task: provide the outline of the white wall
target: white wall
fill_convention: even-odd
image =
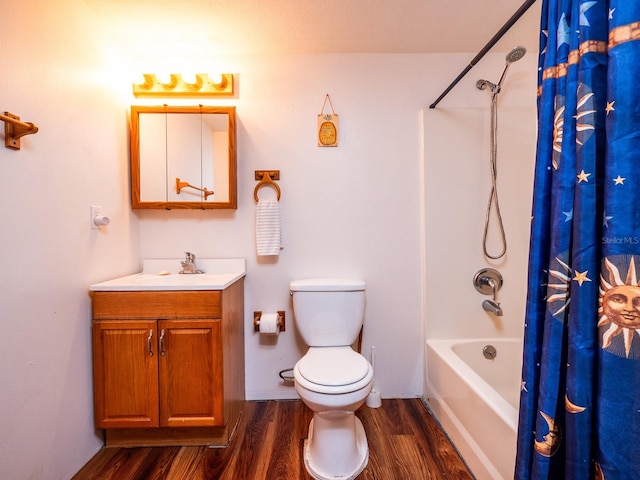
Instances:
[[[7,150],[0,139],[0,318],[2,326],[0,342],[0,477],[10,479],[68,479],[102,446],[102,439],[94,433],[93,422],[90,300],[87,285],[139,269],[140,254],[137,221],[129,208],[127,142],[125,106],[117,90],[106,81],[101,39],[79,1],[49,4],[27,0],[20,2],[4,2],[0,9],[0,110],[18,114],[23,121],[37,123],[40,132],[22,138],[20,151]],[[90,230],[89,205],[100,205],[113,222],[105,232]]]
[[[461,70],[471,55],[311,55],[264,57],[215,57],[198,50],[171,59],[158,54],[140,58],[118,34],[117,25],[107,23],[82,0],[66,0],[45,5],[34,0],[3,5],[0,17],[0,107],[40,126],[40,133],[23,138],[23,149],[17,152],[0,147],[0,224],[0,316],[4,330],[0,338],[0,464],[7,479],[58,479],[71,477],[103,444],[93,425],[89,284],[137,271],[143,257],[180,257],[187,248],[201,257],[243,257],[247,258],[246,304],[247,394],[250,399],[295,397],[294,389],[281,385],[276,371],[292,366],[305,350],[295,332],[288,290],[291,279],[317,275],[354,275],[367,280],[367,302],[364,350],[376,345],[377,381],[385,397],[409,397],[422,395],[423,359],[421,152],[421,112]],[[238,83],[238,97],[214,103],[238,106],[239,209],[226,212],[131,211],[129,204],[127,108],[136,102],[129,91],[133,74],[152,71],[158,61],[181,68],[184,63],[235,73]],[[280,169],[285,248],[276,262],[256,258],[254,251],[254,169]],[[316,148],[316,118],[327,92],[340,118],[340,147]],[[289,327],[274,344],[251,332],[251,311],[286,309]],[[100,204],[112,223],[102,232],[89,229],[89,205]],[[461,84],[441,106],[457,100],[463,105],[476,94]],[[493,76],[503,63],[499,54],[475,68]]]
[[[201,257],[238,256],[247,258],[246,301],[246,362],[248,399],[297,397],[292,386],[283,386],[276,372],[293,366],[306,349],[296,334],[288,287],[292,279],[316,276],[357,276],[367,281],[367,301],[364,349],[368,356],[370,345],[376,346],[379,385],[386,397],[420,396],[422,389],[422,328],[420,298],[419,110],[429,99],[420,85],[429,73],[430,57],[405,55],[325,55],[227,59],[227,69],[239,73],[239,98],[231,102],[237,106],[238,125],[239,203],[237,212],[136,212],[141,224],[141,247],[143,257],[180,256],[187,249]],[[254,228],[255,204],[253,197],[255,169],[279,169],[285,247],[277,260],[258,259],[255,252]],[[316,120],[327,92],[340,119],[339,144],[338,148],[319,148],[316,144]],[[287,310],[288,330],[273,343],[251,332],[252,311]],[[264,189],[260,195],[272,193]]]

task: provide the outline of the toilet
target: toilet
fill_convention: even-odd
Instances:
[[[368,463],[368,446],[365,432],[361,422],[355,415],[355,411],[364,403],[372,388],[373,382],[373,369],[369,362],[350,347],[358,338],[364,319],[365,295],[365,282],[357,279],[320,278],[292,281],[290,285],[295,321],[298,330],[309,349],[294,367],[295,388],[302,400],[314,413],[304,445],[304,463],[309,474],[316,480],[355,479]]]

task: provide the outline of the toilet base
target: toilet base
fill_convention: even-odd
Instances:
[[[353,430],[355,434],[355,455],[351,458],[342,458],[343,462],[338,461],[337,463],[351,463],[353,465],[345,472],[331,473],[326,471],[314,461],[312,453],[313,448],[311,444],[314,439],[314,422],[318,417],[314,416],[309,427],[308,437],[304,442],[304,450],[303,454],[305,467],[310,476],[316,480],[353,480],[362,472],[368,463],[369,453],[367,440],[364,428],[360,420],[352,414],[351,415],[355,424]],[[344,453],[344,449],[336,450],[334,451],[323,451],[323,454],[336,460]],[[335,463],[331,462],[334,467]]]

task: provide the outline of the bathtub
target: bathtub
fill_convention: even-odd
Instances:
[[[489,480],[512,479],[515,465],[519,397],[521,385],[522,339],[500,339],[448,340],[432,339],[426,341],[426,360],[427,366],[425,392],[426,403],[478,480]],[[496,355],[494,359],[485,359],[482,349],[487,345],[495,347]]]

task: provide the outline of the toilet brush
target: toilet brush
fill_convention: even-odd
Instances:
[[[374,375],[372,385],[372,389],[366,400],[366,405],[371,408],[377,408],[381,406],[381,392],[376,389],[375,376],[375,348],[373,345],[371,348],[371,363]]]

